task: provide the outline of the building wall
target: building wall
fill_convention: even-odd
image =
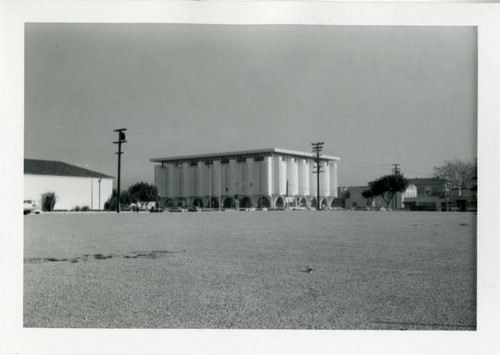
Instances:
[[[442,210],[446,200],[447,191],[445,182],[439,179],[412,179],[412,181],[402,195],[403,208],[409,209],[428,208],[432,210]]]
[[[270,200],[272,206],[280,197],[285,198],[288,192],[288,197],[305,198],[309,206],[316,193],[316,176],[313,172],[315,162],[311,159],[275,154],[256,160],[252,157],[234,157],[222,161],[218,158],[214,158],[212,164],[205,161],[181,162],[165,162],[160,165],[155,166],[155,184],[158,188],[162,200],[169,199],[187,199],[187,205],[191,206],[195,199],[208,200],[210,196],[218,199],[220,194],[222,205],[226,198],[233,198],[237,195],[240,200],[244,197],[250,197],[254,206],[260,197],[265,196]],[[335,163],[322,161],[321,192],[322,199],[326,199],[329,207],[333,198],[337,196],[337,168]]]
[[[371,200],[371,205],[368,200],[362,196],[362,192],[369,189],[369,186],[357,186],[353,187],[343,187],[337,188],[337,191],[340,190],[342,191],[337,195],[342,197],[343,201],[338,203],[344,208],[347,209],[355,209],[359,208],[363,209],[366,207],[374,209],[386,208],[387,206],[386,202],[382,198],[378,196]],[[399,192],[395,197],[396,209],[401,209],[401,195]],[[391,210],[395,207],[392,201],[388,206]]]
[[[100,185],[100,206],[99,203],[99,178],[77,177],[42,175],[32,175],[24,174],[24,199],[27,200],[41,201],[41,194],[48,192],[55,192],[57,200],[54,208],[58,210],[70,210],[79,207],[87,206],[94,210],[104,209],[104,204],[112,194],[113,179],[107,178],[102,178]]]

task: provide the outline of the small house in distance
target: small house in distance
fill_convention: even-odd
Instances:
[[[112,194],[113,182],[113,177],[100,173],[62,162],[57,161],[30,159],[24,159],[24,200],[40,201],[42,193],[55,192],[57,199],[54,210],[70,210],[76,207],[82,207],[87,206],[92,210],[102,210],[105,202]]]

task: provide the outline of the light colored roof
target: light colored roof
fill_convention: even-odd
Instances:
[[[105,178],[113,179],[113,177],[104,174],[79,167],[62,162],[56,161],[45,160],[29,159],[24,159],[24,174],[35,175],[46,175],[61,176],[82,177]]]
[[[273,153],[291,155],[301,157],[313,158],[317,156],[312,153],[306,152],[302,152],[278,148],[269,148],[267,149],[249,150],[243,151],[239,151],[216,153],[203,154],[191,155],[168,157],[160,158],[153,158],[149,160],[152,162],[163,162],[179,160],[195,159],[218,158],[229,156],[241,155]],[[337,161],[341,158],[327,155],[320,155],[320,160],[333,160]]]

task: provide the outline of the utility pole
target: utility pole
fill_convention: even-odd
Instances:
[[[394,166],[393,170],[393,174],[396,175],[401,175],[401,172],[399,167],[397,167],[401,165],[398,163],[393,163],[392,165]],[[397,192],[396,192],[393,199],[393,209],[394,211],[397,207]]]
[[[397,167],[401,165],[399,163],[395,163],[391,165],[395,166],[394,167],[393,170],[393,174],[396,175],[400,175],[401,171],[400,172],[400,168]]]
[[[117,142],[113,142],[113,144],[118,144],[118,152],[115,154],[118,154],[118,170],[117,191],[117,213],[121,212],[120,211],[120,186],[121,164],[121,156],[123,153],[121,150],[121,144],[128,142],[125,140],[126,138],[124,131],[128,130],[125,128],[121,128],[123,129],[118,129],[114,130],[114,132],[118,132],[118,140]]]
[[[320,160],[320,153],[322,150],[322,146],[325,144],[322,142],[318,142],[316,143],[312,143],[313,148],[313,152],[317,154],[315,159],[316,165],[316,169],[313,173],[317,174],[317,209],[319,212],[321,206],[320,201],[320,175],[321,171]]]

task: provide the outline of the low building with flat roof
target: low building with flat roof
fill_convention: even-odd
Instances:
[[[165,207],[231,208],[264,208],[284,208],[292,206],[309,208],[316,206],[317,180],[314,173],[316,156],[312,153],[301,152],[276,148],[207,154],[158,158],[151,159],[155,164],[155,183],[161,197],[160,206]],[[340,159],[334,156],[320,155],[320,202],[323,207],[332,207],[333,200],[337,195],[337,163]]]

